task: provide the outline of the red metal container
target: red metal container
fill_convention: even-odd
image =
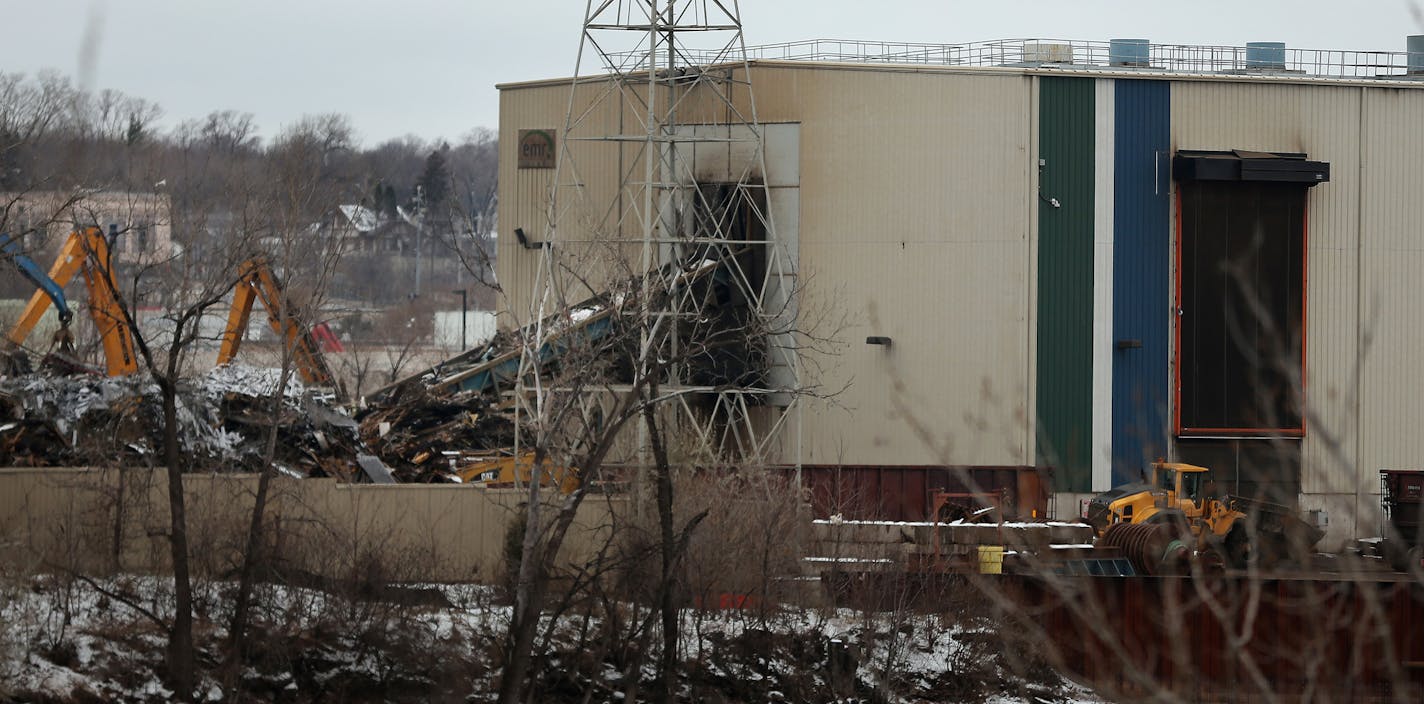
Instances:
[[[1424,470],[1414,469],[1404,470],[1382,469],[1381,474],[1382,495],[1381,499],[1385,512],[1394,528],[1405,542],[1412,546],[1424,545],[1421,534],[1421,506],[1424,506]]]
[[[1047,467],[1019,466],[892,466],[802,465],[802,483],[810,490],[815,516],[822,518],[838,515],[850,520],[932,521],[934,494],[944,492],[1004,496],[1002,508],[1005,520],[1030,520],[1047,518],[1054,469]]]

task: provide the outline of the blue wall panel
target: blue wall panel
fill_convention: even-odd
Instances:
[[[1145,463],[1166,455],[1168,434],[1169,334],[1171,321],[1170,186],[1170,84],[1164,81],[1120,79],[1115,81],[1113,317],[1112,452],[1113,485],[1136,480]]]

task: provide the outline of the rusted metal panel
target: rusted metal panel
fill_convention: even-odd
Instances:
[[[1002,493],[1005,497],[1005,517],[1014,520],[1046,517],[1053,469],[1027,466],[984,466],[974,467],[805,465],[801,469],[803,481],[810,494],[814,516],[821,518],[839,515],[849,520],[933,521],[932,508],[933,494],[937,492]]]
[[[917,499],[929,496],[930,472],[911,472],[899,474],[901,481],[899,502],[896,507],[901,514],[907,517],[903,520],[917,521],[929,519],[929,513],[926,509],[926,502]]]
[[[1423,693],[1424,673],[1417,665],[1424,654],[1424,638],[1419,627],[1424,619],[1424,586],[1413,583],[1362,579],[1221,579],[1197,585],[1187,578],[1078,578],[1067,584],[1006,576],[991,586],[1009,595],[1018,607],[1032,611],[1045,630],[1046,646],[1072,671],[1110,696],[1135,697],[1171,690],[1175,695],[1206,700],[1246,700],[1267,695],[1257,688],[1257,675],[1272,689],[1268,694],[1290,698],[1311,690],[1324,699],[1348,701],[1381,696],[1413,701]]]

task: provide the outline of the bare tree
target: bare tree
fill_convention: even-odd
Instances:
[[[39,156],[45,142],[64,128],[64,110],[75,91],[66,78],[54,73],[43,73],[33,80],[22,74],[0,72],[0,231],[21,242],[22,248],[33,253],[38,251],[43,243],[24,241],[31,236],[42,241],[49,225],[78,199],[71,183],[66,185],[63,197],[33,198],[30,194],[55,188],[52,170],[44,168]]]
[[[278,294],[281,308],[274,312],[283,331],[294,325],[302,337],[318,317],[328,288],[344,249],[340,237],[333,237],[330,227],[319,227],[349,194],[345,184],[330,175],[334,156],[350,149],[352,134],[348,120],[339,114],[306,118],[280,135],[266,154],[270,178],[265,182],[267,207],[262,214],[271,221],[263,229],[274,234],[262,249],[263,265],[278,268],[285,283]],[[280,335],[280,373],[271,398],[271,418],[239,575],[238,589],[229,630],[229,672],[234,674],[244,652],[249,608],[255,577],[264,557],[266,513],[287,389],[297,361],[294,346],[300,342]]]
[[[468,134],[462,142],[447,151],[453,192],[444,204],[445,212],[440,219],[449,223],[440,239],[441,247],[453,255],[463,270],[469,273],[478,287],[491,291],[499,291],[499,286],[494,275],[495,261],[494,225],[497,188],[498,146],[496,135],[488,130],[478,129]]]
[[[193,633],[193,586],[186,498],[182,478],[189,465],[180,428],[179,407],[180,388],[195,365],[194,355],[207,339],[200,323],[210,310],[222,303],[233,288],[240,265],[251,252],[257,231],[237,226],[226,233],[228,246],[216,251],[181,245],[190,242],[198,228],[176,234],[179,245],[160,258],[133,263],[113,292],[119,310],[114,313],[130,335],[141,366],[158,388],[160,405],[160,462],[166,471],[169,518],[168,544],[173,577],[174,611],[168,630],[167,660],[170,684],[179,700],[191,700],[196,679]],[[216,175],[205,169],[209,163],[200,145],[190,143],[165,164],[181,188],[203,189],[218,185],[227,195],[222,204],[200,199],[187,192],[179,199],[191,208],[179,219],[168,217],[190,227],[203,222],[221,206],[230,206],[249,213],[262,207],[241,170],[228,170]],[[158,309],[163,326],[142,325],[135,312],[142,308]],[[113,271],[114,261],[103,263]]]
[[[250,152],[258,148],[260,142],[254,116],[250,113],[244,113],[233,110],[214,111],[203,119],[185,121],[178,126],[175,135],[179,144],[189,148],[202,147],[220,153],[234,154],[240,152]]]
[[[548,363],[528,362],[521,370],[523,382],[519,421],[526,442],[519,450],[532,458],[513,590],[514,610],[504,644],[500,698],[504,702],[522,701],[538,688],[536,641],[559,553],[581,505],[608,481],[629,482],[636,499],[645,491],[635,470],[647,467],[647,491],[656,514],[656,574],[650,616],[656,616],[663,642],[659,663],[659,700],[673,696],[679,665],[679,587],[686,548],[706,512],[679,517],[675,493],[677,474],[693,467],[742,467],[759,472],[748,448],[714,439],[699,429],[729,421],[719,416],[715,390],[748,385],[765,370],[756,364],[725,366],[727,350],[754,358],[773,336],[790,334],[809,345],[820,337],[790,327],[821,319],[805,310],[801,316],[738,314],[738,304],[729,304],[715,271],[736,256],[715,245],[657,275],[645,275],[613,243],[576,259],[581,272],[596,257],[603,283],[594,283],[571,269],[562,271],[582,285],[568,289],[601,291],[587,300],[569,301],[551,288],[550,316],[529,322],[513,334],[528,360],[549,359],[549,347],[559,351]],[[567,495],[549,497],[545,479],[575,467],[580,485]],[[672,296],[680,296],[692,315],[662,316]],[[545,266],[561,266],[558,252],[544,250]],[[669,380],[700,379],[708,385],[693,388]],[[814,386],[795,393],[816,394]]]

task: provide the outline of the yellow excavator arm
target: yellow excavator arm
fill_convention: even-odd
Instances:
[[[284,342],[293,355],[293,362],[304,382],[311,385],[331,388],[342,394],[340,387],[310,331],[299,323],[288,305],[280,285],[266,260],[258,258],[247,261],[242,265],[227,323],[221,342],[217,363],[221,365],[229,363],[236,357],[249,322],[254,304],[259,298],[268,314],[268,320],[272,329]]]
[[[49,277],[61,288],[67,285],[78,272],[83,271],[86,282],[90,314],[98,330],[106,362],[106,373],[110,376],[123,376],[137,371],[137,364],[131,335],[115,293],[118,289],[110,264],[110,252],[107,240],[98,226],[70,233],[49,272]],[[39,322],[51,304],[51,297],[40,289],[33,294],[17,322],[7,335],[8,340],[15,345],[21,345]]]
[[[65,243],[47,275],[61,289],[66,286],[83,265],[85,254],[79,234],[73,232]],[[31,297],[18,320],[7,335],[7,339],[15,345],[22,345],[43,317],[51,304],[51,298],[42,290],[37,290]]]
[[[116,296],[118,286],[109,263],[110,255],[107,242],[97,228],[91,228],[88,249],[91,256],[103,265],[92,264],[83,267],[89,299],[89,310],[98,330],[106,362],[106,371],[109,376],[120,376],[135,373],[138,367],[132,339],[128,325]]]

